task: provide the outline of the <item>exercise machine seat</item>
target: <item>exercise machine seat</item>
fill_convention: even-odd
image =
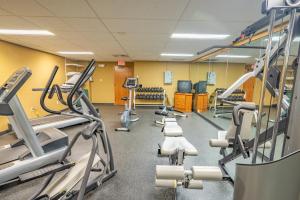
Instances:
[[[170,122],[168,122],[167,125],[165,125],[163,129],[164,135],[164,136],[171,137],[176,137],[181,136],[183,135],[183,131],[181,127],[176,123],[176,124],[173,122],[172,121],[170,125]]]
[[[163,155],[167,156],[175,154],[178,150],[183,150],[186,156],[194,156],[198,155],[198,151],[197,150],[186,138],[182,137],[165,137],[165,139],[162,144],[161,147],[161,155]]]

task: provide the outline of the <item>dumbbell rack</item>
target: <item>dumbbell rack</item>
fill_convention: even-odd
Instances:
[[[160,106],[165,104],[166,97],[166,93],[164,89],[160,87],[139,87],[141,88],[137,88],[135,92],[135,101],[136,106]]]
[[[213,111],[214,115],[214,117],[217,117],[222,115],[231,114],[232,112],[233,105],[234,103],[241,102],[245,101],[245,96],[246,94],[244,90],[240,89],[238,89],[231,94],[228,98],[224,99],[226,101],[224,102],[219,99],[218,98],[219,95],[223,93],[226,89],[222,88],[217,88],[210,98],[210,110]],[[232,102],[233,104],[226,103],[227,102]]]

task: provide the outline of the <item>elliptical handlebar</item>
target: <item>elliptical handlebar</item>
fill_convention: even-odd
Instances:
[[[71,111],[72,111],[78,114],[83,115],[83,113],[75,108],[73,104],[73,99],[75,95],[80,89],[85,82],[90,78],[93,73],[93,72],[95,69],[95,61],[93,58],[84,71],[82,73],[78,80],[73,87],[69,94],[67,98],[67,104]]]
[[[59,111],[53,110],[47,107],[45,101],[47,94],[50,88],[53,81],[58,70],[58,66],[55,66],[51,73],[50,78],[49,78],[45,88],[42,93],[40,100],[40,104],[43,109],[47,112],[51,113],[52,114],[61,114],[61,111]],[[50,93],[49,96],[51,99],[53,95],[53,93]]]
[[[63,100],[63,96],[59,85],[55,84],[54,84],[49,92],[48,98],[51,99],[53,98],[54,94],[57,94],[57,97],[60,103],[64,105],[67,105],[64,99]]]

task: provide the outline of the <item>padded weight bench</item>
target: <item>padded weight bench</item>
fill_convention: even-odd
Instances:
[[[177,125],[177,121],[176,118],[164,118],[164,126],[173,125]]]
[[[168,156],[170,160],[170,164],[173,165],[181,165],[183,164],[184,156],[194,156],[198,155],[198,152],[196,148],[189,142],[183,137],[165,137],[165,139],[161,145],[158,151],[158,154],[161,156]]]
[[[162,131],[164,134],[164,136],[169,137],[174,137],[183,136],[183,131],[181,127],[176,123],[172,122],[168,122],[163,128]]]
[[[177,188],[177,186],[183,186],[184,188],[195,189],[203,189],[203,180],[210,181],[219,181],[223,180],[223,175],[221,170],[219,167],[209,166],[194,166],[189,170],[185,170],[183,166],[175,166],[161,165],[157,165],[156,168],[156,179],[155,183],[156,187],[175,188]]]

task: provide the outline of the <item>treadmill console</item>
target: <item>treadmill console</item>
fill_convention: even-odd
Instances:
[[[16,94],[19,90],[24,84],[32,74],[31,70],[27,68],[23,68],[14,72],[0,88],[0,103],[8,103]]]
[[[125,81],[124,85],[122,86],[125,88],[129,88],[129,89],[133,88],[137,88],[138,86],[138,78],[130,77],[132,78],[127,78]]]

